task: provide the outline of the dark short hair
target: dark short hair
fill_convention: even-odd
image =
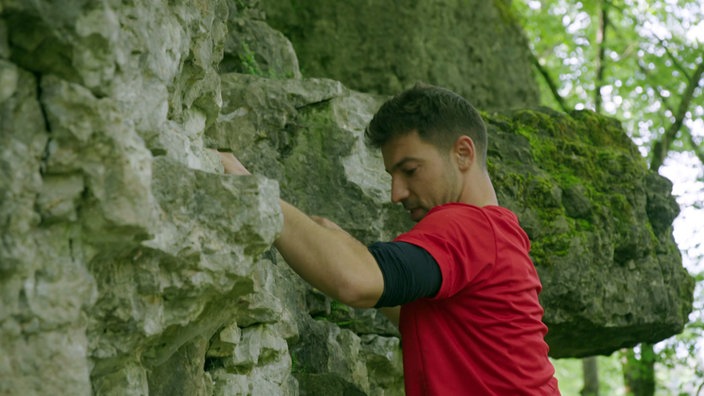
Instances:
[[[389,100],[383,104],[374,116],[366,130],[365,134],[368,144],[374,147],[381,147],[394,137],[417,131],[421,139],[434,145],[442,151],[449,150],[458,138],[463,135],[469,136],[474,142],[481,163],[484,167],[486,163],[487,139],[486,126],[478,111],[463,97],[449,90],[434,86],[420,83]]]

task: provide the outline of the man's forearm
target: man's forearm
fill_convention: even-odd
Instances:
[[[349,305],[360,307],[373,307],[383,292],[383,276],[374,258],[364,245],[343,231],[324,227],[290,204],[280,201],[284,218],[284,225],[280,237],[275,241],[275,245],[286,261],[302,278],[327,295]]]
[[[284,228],[274,244],[290,266],[305,280],[329,296],[349,305],[360,307],[373,307],[381,296],[384,287],[382,274],[374,258],[365,246],[328,220],[318,217],[319,224],[301,211],[284,201],[280,201],[284,219]],[[226,173],[238,175],[249,175],[250,173],[233,154],[213,150],[219,157]]]

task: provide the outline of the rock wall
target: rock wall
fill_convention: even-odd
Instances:
[[[302,282],[270,247],[281,226],[279,195],[311,213],[330,217],[365,242],[388,239],[410,226],[404,212],[388,202],[388,184],[378,153],[363,146],[362,130],[383,98],[353,91],[334,80],[302,79],[290,43],[262,21],[262,12],[248,4],[223,0],[195,1],[70,2],[0,0],[0,380],[0,394],[198,395],[403,394],[398,332],[373,310],[353,310],[331,301]],[[484,114],[491,128],[491,169],[502,203],[516,211],[533,241],[533,255],[545,287],[542,297],[553,357],[604,353],[642,341],[657,341],[680,331],[691,308],[692,281],[683,268],[670,229],[676,210],[667,181],[649,171],[617,123],[588,113],[560,114],[536,109]],[[232,150],[259,176],[239,177],[222,175],[217,159],[206,147]]]
[[[537,105],[539,101],[539,91],[534,76],[527,39],[512,15],[510,0],[477,1],[467,0],[338,1],[334,0],[305,1],[283,0],[261,0],[268,23],[285,34],[293,43],[302,69],[307,76],[333,78],[356,90],[380,94],[393,95],[419,81],[447,87],[471,100],[474,105],[486,110],[504,109]]]

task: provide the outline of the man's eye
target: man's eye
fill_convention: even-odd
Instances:
[[[417,167],[413,167],[415,168],[404,169],[403,172],[408,176],[412,176],[414,174],[417,169]]]

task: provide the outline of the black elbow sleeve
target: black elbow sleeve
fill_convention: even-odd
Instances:
[[[390,307],[400,305],[421,298],[435,296],[440,288],[442,281],[442,274],[436,261],[427,251],[422,248],[406,242],[379,242],[368,246],[369,250],[376,260],[383,275],[384,283],[384,289],[381,297],[374,307]]]

